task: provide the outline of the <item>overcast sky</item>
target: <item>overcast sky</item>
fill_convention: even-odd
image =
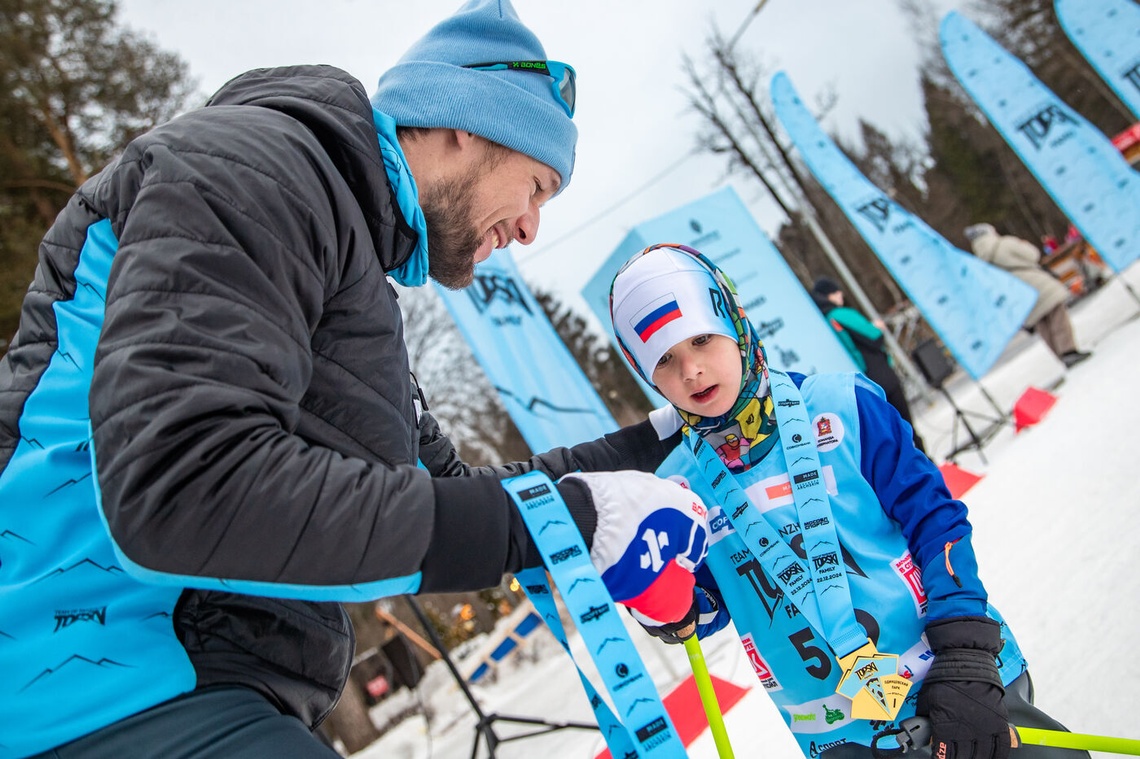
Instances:
[[[756,0],[578,0],[572,3],[547,0],[514,0],[519,16],[541,37],[550,58],[571,63],[578,71],[579,101],[575,120],[580,131],[577,164],[570,187],[544,210],[539,236],[533,245],[512,250],[530,284],[553,292],[578,311],[587,311],[578,290],[632,227],[732,183],[763,227],[772,233],[781,218],[756,181],[726,177],[726,161],[707,155],[684,158],[693,150],[700,120],[686,109],[681,64],[683,54],[702,61],[705,41],[714,24],[729,38],[750,20],[736,44],[773,72],[783,68],[806,101],[830,86],[839,100],[824,122],[825,129],[853,139],[861,117],[892,136],[918,139],[924,127],[917,80],[920,51],[895,0],[767,0],[755,16]],[[121,20],[184,57],[205,95],[233,76],[251,68],[300,63],[326,63],[339,66],[360,79],[371,93],[379,76],[423,33],[462,4],[459,0],[120,0]],[[941,12],[964,5],[964,0],[931,0]]]

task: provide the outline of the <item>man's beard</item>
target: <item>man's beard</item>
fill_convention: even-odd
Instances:
[[[479,176],[473,172],[469,176],[456,180],[444,180],[422,190],[421,207],[426,222],[429,260],[429,276],[443,286],[453,290],[459,290],[471,284],[474,276],[474,254],[485,237],[471,224],[473,202],[470,187],[475,186]]]
[[[430,186],[420,186],[420,203],[427,229],[429,276],[443,286],[453,290],[459,290],[471,284],[474,278],[474,256],[486,236],[474,224],[474,196],[472,188],[477,187],[511,154],[511,150],[491,141],[485,141],[485,153],[477,165],[470,168],[465,175],[456,179],[442,179]]]
[[[471,194],[464,182],[448,181],[425,191],[421,205],[427,227],[427,275],[449,289],[462,289],[471,283],[475,276],[475,252],[484,238],[471,223]]]

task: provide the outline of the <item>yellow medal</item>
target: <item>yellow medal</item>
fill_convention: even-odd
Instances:
[[[879,653],[874,644],[869,640],[862,647],[837,659],[843,673],[836,692],[852,700],[851,716],[856,719],[881,720],[893,720],[897,715],[912,684],[910,680],[898,674],[898,655]]]

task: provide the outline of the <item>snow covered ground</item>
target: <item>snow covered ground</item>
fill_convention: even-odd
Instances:
[[[1140,660],[1133,642],[1140,633],[1140,452],[1131,435],[1140,430],[1140,305],[1117,278],[1072,308],[1079,345],[1095,355],[1067,372],[1038,339],[1019,334],[983,382],[985,393],[1007,412],[1029,385],[1049,391],[1059,399],[1041,422],[1015,435],[1008,422],[981,450],[959,454],[958,466],[984,477],[962,497],[970,509],[981,572],[993,602],[1007,619],[1030,663],[1038,705],[1075,732],[1140,738],[1135,706],[1140,696]],[[490,682],[472,687],[483,713],[563,721],[591,721],[591,714],[570,660],[545,629],[536,631]],[[373,745],[353,756],[357,759],[420,759],[470,756],[475,738],[475,715],[443,665],[433,664],[415,695],[402,690],[373,710],[373,719],[383,727],[391,714],[422,704],[432,716],[426,721],[421,712],[398,723]],[[731,628],[701,643],[712,674],[750,691],[724,718],[737,757],[762,755],[767,759],[799,759],[802,755],[757,681]],[[500,744],[495,755],[503,759],[541,756],[574,759],[592,759],[604,746],[596,732],[568,729]],[[682,647],[664,646],[635,629],[633,637],[663,696],[690,674]],[[938,461],[953,448],[953,411],[940,393],[934,392],[915,407],[918,428]],[[958,375],[948,382],[948,390],[979,433],[990,425],[980,417],[997,414],[976,383]],[[707,730],[689,749],[694,759],[718,756]],[[529,730],[523,726],[497,721],[493,728],[500,739]],[[1123,277],[1140,294],[1140,265],[1134,265]],[[969,438],[960,426],[957,444]]]

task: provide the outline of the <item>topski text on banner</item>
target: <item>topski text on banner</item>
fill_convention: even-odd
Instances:
[[[436,287],[464,338],[499,394],[510,416],[532,451],[542,451],[592,440],[617,429],[618,425],[526,286],[508,250],[495,250],[491,257],[476,267],[474,282],[461,292]]]
[[[869,181],[825,134],[796,93],[788,77],[781,71],[772,79],[771,92],[776,114],[814,176],[826,189],[965,370],[977,380],[991,368],[1030,312],[1037,297],[1034,290],[1013,276],[957,248]]]
[[[1131,168],[1110,140],[1045,86],[1021,62],[961,14],[950,11],[940,25],[941,49],[952,73],[1029,170],[1104,261],[1119,273],[1140,256],[1140,175]]]

